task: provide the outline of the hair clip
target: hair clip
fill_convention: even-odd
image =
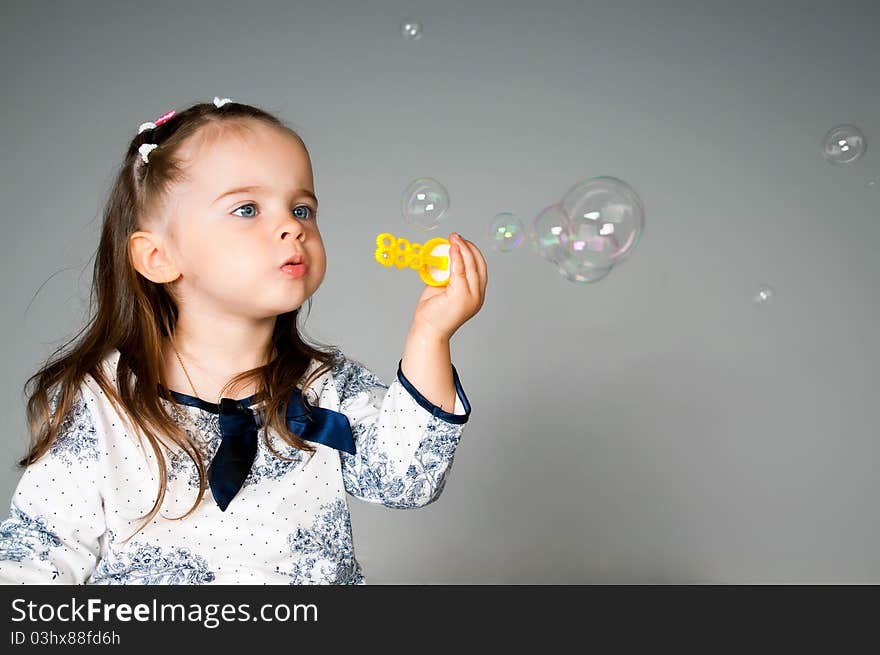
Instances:
[[[154,122],[146,122],[141,124],[138,130],[138,134],[139,134],[148,129],[154,129],[160,125],[166,122],[171,118],[176,115],[176,111],[172,109],[164,114],[160,117]]]

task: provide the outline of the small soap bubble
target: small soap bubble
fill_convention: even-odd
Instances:
[[[520,220],[512,212],[501,212],[494,217],[488,227],[488,233],[490,246],[493,250],[501,252],[509,252],[519,247],[524,240],[524,230]]]
[[[877,180],[870,180],[867,182],[867,186],[873,188],[877,188]]]
[[[416,178],[407,186],[402,195],[401,204],[401,209],[404,220],[415,227],[427,230],[436,228],[450,205],[449,195],[445,187],[434,178]]]
[[[823,154],[827,161],[834,164],[843,164],[852,163],[864,155],[866,148],[866,141],[864,136],[858,128],[852,125],[840,125],[830,129],[823,139]]]
[[[770,303],[773,299],[775,294],[772,288],[766,285],[761,285],[753,297],[754,303],[758,305],[765,305]]]
[[[400,31],[404,38],[411,40],[417,40],[421,38],[422,34],[422,24],[418,21],[406,19],[400,24]]]
[[[551,263],[557,263],[561,260],[566,258],[566,248],[571,239],[571,227],[560,203],[556,203],[543,209],[535,218],[531,235],[532,244],[536,252]]]
[[[577,269],[588,267],[605,269],[620,263],[633,251],[638,242],[644,227],[644,208],[638,195],[626,182],[613,177],[602,176],[588,179],[573,186],[562,199],[561,206],[570,226],[570,238],[566,250],[568,256],[578,261]]]

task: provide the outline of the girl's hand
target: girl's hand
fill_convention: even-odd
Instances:
[[[418,301],[410,331],[440,339],[449,340],[459,327],[478,312],[483,305],[487,283],[487,267],[484,257],[476,245],[454,232],[449,237],[450,244],[449,257],[451,269],[448,285],[442,287],[426,286]]]

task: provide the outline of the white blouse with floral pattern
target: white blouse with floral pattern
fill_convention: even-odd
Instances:
[[[454,367],[456,401],[452,412],[446,412],[423,397],[403,375],[399,365],[396,379],[387,386],[368,368],[334,348],[332,368],[311,385],[310,403],[343,413],[350,420],[357,453],[352,455],[317,442],[314,457],[292,447],[269,431],[272,446],[289,460],[277,457],[265,446],[266,426],[259,426],[259,448],[250,473],[225,512],[220,510],[208,488],[196,511],[181,520],[198,496],[198,471],[184,452],[168,453],[167,491],[160,513],[127,542],[152,507],[159,489],[155,456],[149,444],[141,445],[130,425],[114,408],[90,374],[85,379],[55,441],[46,454],[25,469],[12,498],[10,514],[0,525],[0,583],[138,584],[365,584],[364,575],[355,555],[346,494],[391,508],[418,508],[435,501],[444,488],[470,407]],[[207,465],[222,441],[216,405],[176,392],[175,398],[188,398],[194,403],[162,401],[199,447]],[[119,351],[115,349],[103,360],[108,379],[115,382]],[[319,364],[313,359],[307,375]]]

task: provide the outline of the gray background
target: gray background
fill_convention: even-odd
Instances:
[[[880,6],[875,2],[397,2],[162,2],[4,3],[0,25],[3,85],[2,157],[2,333],[3,499],[11,499],[26,441],[22,384],[47,355],[82,327],[104,199],[126,144],[141,123],[216,95],[264,106],[300,132],[312,155],[329,267],[307,323],[308,334],[362,360],[387,381],[392,381],[421,284],[416,275],[388,270],[373,262],[374,237],[385,230],[417,241],[426,235],[402,223],[399,194],[413,177],[434,176],[449,188],[452,209],[436,235],[458,230],[482,249],[490,275],[485,306],[452,340],[453,359],[474,409],[441,500],[419,511],[396,511],[351,500],[356,549],[370,583],[793,583],[880,582],[880,528],[878,524],[878,263],[880,188],[876,150],[880,145]],[[597,175],[619,176],[635,188],[646,206],[646,227],[634,255],[598,284],[579,286],[565,280],[527,248],[504,254],[490,251],[485,228],[498,211],[513,211],[527,223],[577,181]],[[832,166],[821,157],[821,137],[841,122],[858,125],[868,140],[867,156],[850,166]],[[423,39],[403,40],[397,28],[405,16],[423,21]],[[758,307],[751,298],[763,283],[777,292],[771,303]]]

